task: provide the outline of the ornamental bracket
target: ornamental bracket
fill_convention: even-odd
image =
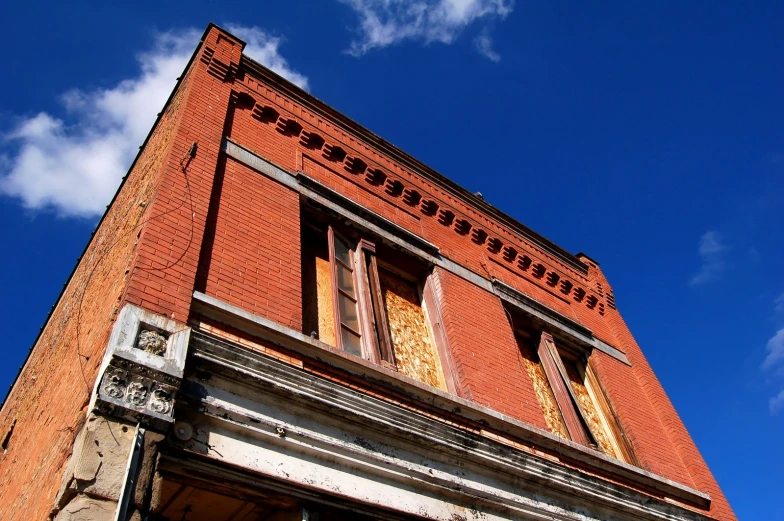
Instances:
[[[128,303],[120,313],[113,329],[92,398],[91,410],[97,410],[105,414],[136,422],[155,430],[166,431],[173,422],[174,401],[182,380],[190,332],[190,328],[165,317],[144,310]]]

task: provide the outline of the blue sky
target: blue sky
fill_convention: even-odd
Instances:
[[[784,505],[776,500],[784,483],[784,276],[779,262],[784,255],[784,96],[784,4],[773,2],[534,2],[491,0],[420,0],[385,4],[379,0],[323,1],[315,2],[136,3],[127,8],[93,4],[15,2],[4,4],[0,93],[0,232],[6,253],[0,257],[0,312],[6,319],[0,389],[7,390],[84,245],[208,21],[232,27],[249,42],[248,52],[364,125],[569,250],[585,252],[599,261],[614,288],[618,305],[741,520],[784,519]]]

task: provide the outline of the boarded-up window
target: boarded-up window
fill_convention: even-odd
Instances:
[[[537,352],[542,362],[542,366],[552,389],[571,439],[576,442],[585,445],[595,446],[595,443],[579,405],[579,401],[570,383],[558,351],[552,336],[543,331]]]
[[[563,359],[563,363],[576,396],[585,421],[596,443],[601,450],[617,458],[621,457],[616,450],[611,440],[609,432],[606,426],[606,422],[603,422],[594,400],[588,392],[584,382],[584,376],[581,375],[576,363],[573,361]]]
[[[427,277],[428,267],[417,260],[385,246],[376,244],[350,228],[314,217],[310,209],[303,211],[302,230],[303,332],[348,353],[366,358],[445,391],[447,387],[437,345],[431,329],[431,317],[422,301],[418,285]]]
[[[528,339],[523,338],[519,335],[515,335],[517,343],[522,359],[523,364],[533,384],[534,390],[543,412],[548,428],[552,433],[560,436],[569,439],[569,435],[557,403],[539,358]]]
[[[621,460],[637,465],[639,462],[612,406],[596,374],[590,364],[582,364],[576,362],[565,364],[574,388],[580,399],[581,404],[586,414],[587,420],[597,442],[603,451]]]
[[[639,463],[603,388],[598,378],[585,357],[585,352],[574,346],[557,344],[553,336],[537,327],[535,323],[520,314],[515,315],[509,314],[510,323],[513,327],[523,366],[531,379],[535,393],[542,409],[545,421],[550,431],[557,435],[594,448],[618,459],[634,464]]]
[[[302,254],[303,308],[303,332],[316,338],[332,346],[336,346],[332,277],[332,269],[330,264],[328,244],[326,231],[318,231],[305,225],[303,229]]]
[[[401,373],[438,388],[446,389],[446,386],[437,350],[434,343],[426,315],[415,283],[380,267],[378,273],[386,316],[389,327],[395,362],[398,369]]]

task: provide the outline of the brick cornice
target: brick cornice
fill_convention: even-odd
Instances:
[[[341,130],[348,133],[371,148],[444,191],[448,196],[456,199],[508,229],[569,268],[582,275],[587,275],[587,267],[574,255],[524,225],[518,221],[405,152],[336,110],[247,56],[243,55],[240,67],[241,72],[248,74],[321,117],[326,118]]]

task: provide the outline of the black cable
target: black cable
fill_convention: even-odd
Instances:
[[[80,346],[81,326],[81,319],[83,303],[89,285],[97,269],[108,254],[121,241],[142,226],[179,210],[186,204],[185,199],[178,206],[142,221],[116,239],[95,262],[85,282],[77,309],[76,326],[76,349],[79,360],[80,370],[88,395],[91,390],[84,371],[83,358],[89,361],[90,357],[82,354]],[[188,243],[182,254],[172,263],[161,268],[139,268],[151,271],[161,271],[169,268],[180,262],[192,245],[194,226],[194,217],[192,195],[187,170],[190,163],[195,156],[198,142],[194,142],[180,162],[180,166],[186,185],[187,201],[190,208],[190,231]],[[147,206],[151,209],[159,192],[156,193],[152,200]],[[130,207],[123,217],[123,221],[130,211]]]

